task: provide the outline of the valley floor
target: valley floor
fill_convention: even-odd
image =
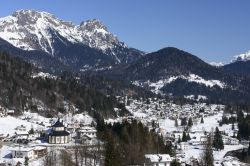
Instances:
[[[188,163],[193,159],[200,159],[204,146],[201,140],[205,134],[215,130],[217,126],[223,133],[224,149],[219,151],[214,150],[213,152],[216,166],[221,164],[228,165],[235,163],[238,165],[242,164],[236,158],[225,156],[227,152],[245,148],[248,147],[240,143],[236,138],[232,138],[238,130],[236,123],[234,128],[229,124],[219,125],[219,122],[225,114],[223,113],[224,106],[220,105],[209,105],[202,103],[191,105],[182,105],[182,106],[171,103],[166,103],[158,101],[151,101],[146,104],[146,101],[133,101],[125,107],[132,113],[132,116],[126,117],[119,117],[115,119],[109,119],[105,121],[108,123],[118,122],[125,119],[129,121],[131,119],[137,119],[150,129],[154,128],[157,133],[162,135],[165,140],[174,139],[172,143],[176,145],[177,149],[176,158],[181,162]],[[1,142],[1,148],[0,152],[1,162],[15,164],[19,161],[24,164],[24,158],[12,158],[10,149],[14,147],[18,147],[18,143],[13,143],[12,136],[15,136],[19,132],[19,128],[24,127],[26,132],[32,129],[37,133],[48,130],[53,122],[55,122],[57,118],[46,118],[34,113],[25,112],[22,116],[18,117],[8,116],[4,117],[0,117],[0,134],[3,138],[7,138],[10,140]],[[34,139],[29,144],[29,146],[43,146],[47,147],[49,152],[55,150],[58,157],[62,149],[73,147],[77,144],[73,141],[66,144],[55,145],[36,139],[39,135],[33,135]],[[93,118],[84,113],[75,115],[69,114],[65,115],[61,115],[61,119],[67,124],[71,124],[73,122],[78,122],[81,124],[89,125],[93,122]],[[187,130],[191,138],[188,142],[177,142],[178,137],[182,137],[184,127],[180,125],[181,122],[180,117],[193,117],[193,125]],[[35,166],[42,166],[46,157],[42,157],[37,159],[33,159],[29,161],[30,165]],[[201,117],[203,117],[204,123],[201,123]],[[234,115],[225,115],[229,117]]]

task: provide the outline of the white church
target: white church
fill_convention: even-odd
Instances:
[[[70,139],[71,139],[70,137],[70,133],[67,131],[66,130],[65,125],[64,127],[63,122],[60,122],[59,118],[56,123],[53,125],[52,126],[51,130],[48,136],[48,142],[51,144],[62,144],[69,143]]]

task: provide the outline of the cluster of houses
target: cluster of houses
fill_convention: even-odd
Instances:
[[[33,132],[28,131],[24,125],[18,126],[15,129],[15,135],[8,138],[4,138],[2,141],[8,142],[12,142],[9,149],[12,158],[28,158],[31,160],[36,159],[42,157],[48,153],[48,147],[52,146],[65,145],[69,146],[78,143],[86,145],[97,145],[97,136],[95,127],[87,125],[86,126],[78,123],[70,123],[66,125],[59,119],[54,123],[52,124],[42,137],[37,131],[31,131]]]
[[[186,142],[179,142],[174,138],[177,137],[177,138],[181,135],[180,131],[179,133],[175,133],[174,132],[175,136],[168,140],[166,140],[166,144],[171,144],[176,147],[176,156],[171,158],[169,154],[147,154],[144,156],[145,160],[144,166],[170,166],[171,162],[175,160],[183,165],[198,165],[200,159],[193,156],[185,160],[185,152],[189,152],[187,151],[193,148],[193,149],[197,149],[202,148],[207,143],[208,137],[205,133],[201,131],[196,131],[198,132],[194,132],[190,133],[191,138],[192,139]],[[231,136],[222,135],[222,137],[224,145],[239,145],[239,140],[235,138],[229,137]]]
[[[179,142],[179,140],[182,136],[184,128],[180,127],[173,131],[166,131],[166,128],[161,128],[159,124],[162,119],[168,119],[172,121],[179,119],[192,117],[194,124],[200,123],[201,117],[206,117],[213,116],[224,109],[224,106],[220,105],[209,105],[202,103],[179,105],[160,99],[150,99],[146,100],[138,99],[139,100],[124,98],[117,98],[125,104],[127,109],[131,111],[134,115],[130,117],[124,117],[120,120],[126,120],[129,122],[135,119],[141,122],[150,129],[154,128],[163,138],[166,144],[172,144],[176,149],[176,159],[181,162],[183,158],[183,152],[188,151],[190,147],[193,148],[206,144],[207,140],[207,131],[194,129],[194,130],[191,129],[187,131],[191,139],[186,142]],[[49,146],[72,145],[78,144],[89,145],[98,145],[97,135],[97,131],[93,125],[81,123],[76,121],[67,121],[65,124],[62,120],[58,119],[56,121],[52,121],[49,127],[45,125],[46,131],[34,131],[32,132],[28,131],[26,127],[22,125],[16,127],[15,135],[2,140],[12,141],[12,143],[17,145],[10,148],[12,158],[23,158],[28,157],[30,160],[39,158],[47,154]],[[169,154],[145,154],[145,161],[144,165],[163,166],[169,166],[173,159]],[[222,138],[225,145],[238,145],[240,141],[229,134],[225,134],[225,131],[223,131]],[[0,115],[6,116],[8,114],[12,114],[7,112],[4,109],[0,108]],[[198,159],[194,158],[189,160],[195,163]],[[41,143],[33,143],[37,141]]]
[[[147,154],[143,157],[145,157],[145,161],[144,166],[170,166],[170,165],[172,161],[172,159],[169,154]]]
[[[151,118],[159,119],[163,118],[168,118],[173,120],[176,119],[180,119],[186,117],[192,117],[193,119],[210,116],[215,114],[216,112],[224,109],[224,105],[219,105],[211,104],[207,105],[206,103],[201,103],[187,104],[179,105],[172,102],[167,101],[163,99],[153,98],[155,99],[149,98],[147,100],[140,98],[142,99],[136,99],[125,97],[119,97],[118,95],[117,99],[119,102],[124,103],[127,109],[134,113],[137,113],[133,116],[139,120],[144,121],[145,121]]]
[[[50,130],[48,134],[48,143],[53,144],[65,144],[70,142],[72,138],[78,143],[91,145],[95,142],[97,141],[96,136],[97,131],[94,127],[90,126],[86,126],[76,123],[68,124],[68,127],[65,127],[63,123],[63,122],[58,119],[55,124],[52,125]]]
[[[162,136],[166,144],[172,144],[172,147],[176,147],[176,157],[175,159],[181,163],[185,162],[184,163],[188,165],[193,165],[198,162],[198,158],[191,156],[185,154],[191,151],[197,150],[201,150],[203,146],[207,143],[208,134],[211,132],[211,127],[219,127],[220,132],[221,132],[224,145],[229,145],[237,147],[240,143],[238,139],[236,138],[238,129],[237,128],[233,129],[230,127],[224,128],[219,126],[219,121],[224,110],[225,109],[225,105],[208,104],[199,102],[191,104],[185,104],[179,105],[172,102],[167,101],[163,99],[136,99],[125,97],[118,97],[117,98],[120,102],[125,104],[126,108],[133,114],[133,116],[124,118],[128,121],[135,119],[141,122],[150,129],[154,129],[158,134]],[[171,159],[168,154],[150,154],[145,156],[145,165],[170,165]],[[187,119],[191,118],[194,126],[199,126],[202,118],[206,118],[210,119],[212,117],[217,117],[214,119],[218,119],[216,123],[213,123],[214,126],[206,127],[189,128],[188,131],[185,126],[181,126],[180,123],[181,119]],[[187,142],[183,142],[178,138],[182,138],[183,133],[184,129],[190,138]],[[235,114],[224,114],[222,115],[228,118],[238,116],[234,113]],[[177,121],[177,125],[173,126],[173,122]],[[212,123],[210,122],[204,122],[207,123]]]

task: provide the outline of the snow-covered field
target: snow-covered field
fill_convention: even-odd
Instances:
[[[241,145],[225,145],[223,150],[215,151],[213,153],[215,162],[218,161],[219,163],[223,161],[224,157],[225,156],[227,152],[235,150],[241,149],[245,146]],[[185,160],[189,160],[192,157],[197,158],[201,158],[201,155],[203,151],[203,147],[202,146],[198,146],[194,147],[193,146],[189,146],[189,149],[185,151],[184,152],[185,156]]]
[[[0,117],[0,134],[4,134],[5,137],[7,134],[12,135],[16,132],[15,128],[18,126],[22,126],[21,125],[25,126],[27,130],[30,130],[31,128],[40,130],[43,129],[44,129],[44,127],[35,123],[24,121],[26,120],[21,120],[21,119],[10,116],[6,116],[8,117]]]
[[[216,127],[219,127],[219,129],[229,128],[227,127],[230,125],[224,125],[221,127],[220,128],[219,125],[218,121],[222,119],[222,117],[223,113],[221,112],[219,112],[219,113],[213,116],[204,117],[204,121],[203,125],[202,123],[195,124],[192,126],[192,130],[194,131],[199,130],[210,132],[210,131],[215,130]]]

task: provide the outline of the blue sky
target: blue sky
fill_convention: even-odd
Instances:
[[[248,0],[176,0],[110,0],[1,0],[0,11],[0,17],[6,16],[19,9],[35,9],[41,11],[46,11],[54,14],[58,17],[78,24],[82,21],[93,18],[101,19],[109,29],[128,45],[148,52],[155,51],[164,47],[173,46],[184,50],[194,54],[206,61],[229,62],[234,55],[245,52],[250,49],[250,1]]]

